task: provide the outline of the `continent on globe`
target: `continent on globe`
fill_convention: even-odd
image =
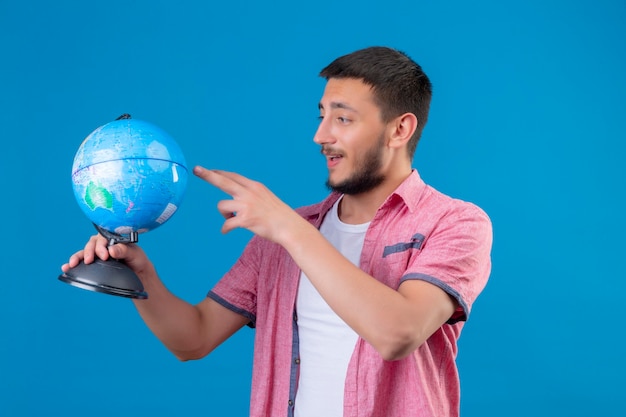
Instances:
[[[96,207],[100,207],[110,209],[112,209],[112,196],[110,192],[103,187],[99,186],[90,181],[86,188],[85,193],[84,200],[91,210],[95,210]]]

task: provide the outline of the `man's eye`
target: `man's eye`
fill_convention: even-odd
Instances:
[[[351,122],[349,121],[351,120],[345,117],[337,117],[337,119],[339,122],[343,124]]]

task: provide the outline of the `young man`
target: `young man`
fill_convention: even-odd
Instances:
[[[321,203],[294,211],[261,184],[234,173],[195,167],[194,174],[233,197],[219,202],[218,209],[226,219],[221,232],[243,227],[255,233],[239,260],[196,307],[172,295],[162,284],[152,263],[136,244],[107,246],[107,240],[96,235],[61,268],[66,271],[83,259],[87,263],[112,256],[125,261],[139,276],[151,298],[133,301],[144,320],[159,339],[181,360],[202,358],[244,325],[256,328],[250,416],[442,417],[459,415],[459,380],[455,363],[458,338],[473,302],[486,284],[490,271],[491,222],[484,212],[472,204],[450,198],[425,185],[412,165],[413,154],[427,118],[432,86],[420,66],[403,53],[390,48],[372,47],[338,58],[320,73],[328,81],[320,105],[320,125],[314,138],[326,158],[330,195]]]

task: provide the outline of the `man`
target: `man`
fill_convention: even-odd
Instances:
[[[383,47],[370,47],[336,59],[319,74],[328,80],[319,106],[321,123],[313,140],[320,145],[328,167],[327,185],[333,191],[323,202],[294,211],[261,184],[234,173],[195,167],[194,174],[232,196],[216,205],[225,219],[221,232],[243,227],[255,233],[239,260],[196,307],[175,297],[162,284],[152,263],[136,244],[107,246],[106,238],[95,236],[61,268],[66,271],[83,259],[87,263],[112,256],[125,261],[139,276],[151,298],[134,302],[143,319],[159,339],[181,360],[202,358],[244,325],[256,328],[250,416],[356,416],[360,417],[455,416],[459,414],[459,380],[455,363],[458,337],[475,299],[485,286],[490,272],[491,224],[486,214],[475,205],[445,196],[425,184],[412,166],[413,154],[427,119],[432,85],[420,67],[401,51]]]

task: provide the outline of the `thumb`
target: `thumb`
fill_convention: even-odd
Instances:
[[[133,243],[118,243],[109,247],[109,253],[111,257],[123,262],[137,273],[146,269],[150,264],[150,263],[145,254],[139,246]]]
[[[127,251],[126,245],[121,243],[111,245],[108,249],[110,256],[117,259],[124,259],[126,255]]]

